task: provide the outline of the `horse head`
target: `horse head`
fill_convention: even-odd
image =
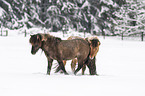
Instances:
[[[99,47],[101,43],[100,42],[98,39],[94,39],[90,40],[90,46],[91,50],[89,58],[92,59],[94,58],[99,50]]]
[[[31,37],[29,41],[31,44],[32,45],[31,52],[33,55],[37,53],[36,52],[40,49],[38,48],[41,48],[42,44],[42,38],[41,34],[37,34],[35,35],[31,35]]]

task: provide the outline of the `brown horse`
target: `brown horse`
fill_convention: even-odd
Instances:
[[[83,66],[87,60],[89,55],[90,49],[89,45],[87,41],[81,39],[65,40],[61,40],[60,38],[48,35],[40,34],[36,34],[31,36],[30,40],[29,40],[32,46],[31,52],[32,54],[36,54],[36,52],[40,49],[42,49],[44,52],[48,60],[48,63],[47,74],[50,74],[52,63],[54,59],[58,61],[60,69],[66,74],[68,74],[65,69],[64,67],[63,60],[70,60],[76,58],[77,58],[78,62],[78,67],[75,71],[74,74],[76,74]],[[47,39],[43,38],[45,37],[49,37]]]
[[[100,42],[97,36],[94,36],[90,37],[86,38],[86,39],[90,44],[91,51],[90,52],[89,58],[92,59],[96,56],[99,50],[99,47],[101,43]]]
[[[97,36],[85,38],[85,39],[81,37],[77,36],[71,36],[66,40],[79,39],[83,39],[88,41],[90,45],[90,50],[91,48],[89,56],[90,59],[93,59],[88,62],[90,63],[94,63],[95,65],[95,57],[97,54],[98,53],[100,44],[101,44]],[[77,59],[76,58],[72,60],[71,64],[71,68],[73,71],[74,72],[76,67]],[[82,70],[82,74],[83,76],[86,68],[86,65],[83,65]],[[59,69],[57,67],[56,71],[57,73]],[[64,63],[64,67],[66,63],[66,62],[65,60]]]
[[[70,38],[69,36],[67,40],[78,39],[83,39],[89,42],[91,50],[90,53],[89,57],[91,58],[89,59],[93,59],[97,54],[98,53],[100,44],[101,44],[97,36],[87,37],[89,38],[84,38],[77,36],[70,36]]]

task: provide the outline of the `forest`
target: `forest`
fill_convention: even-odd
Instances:
[[[65,30],[69,30],[70,28],[80,32],[85,32],[97,35],[109,35],[114,36],[124,34],[127,36],[133,35],[137,35],[144,31],[145,23],[145,0],[0,0],[0,24],[1,28],[7,28],[12,30],[14,29],[27,28],[40,27],[44,28],[49,29],[53,32],[55,32]]]

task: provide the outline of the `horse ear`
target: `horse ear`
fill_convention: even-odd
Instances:
[[[91,45],[94,47],[97,47],[100,43],[101,42],[97,39],[91,39],[93,40],[89,40],[91,41]]]
[[[56,42],[60,42],[61,40],[62,39],[57,37],[56,40]]]
[[[40,39],[38,34],[37,36],[37,40]]]
[[[37,34],[37,40],[41,41],[39,40],[41,40],[41,35],[39,34]]]
[[[89,38],[85,39],[90,43],[88,44],[92,44],[92,41],[90,40],[87,39]]]
[[[98,42],[100,46],[101,44],[100,40],[99,42]]]
[[[83,39],[86,40],[90,45],[91,43],[91,41],[87,38],[89,37]]]
[[[47,41],[47,38],[49,38],[43,35],[40,36],[42,36],[42,40],[40,41]]]
[[[31,34],[30,36],[33,37],[31,36],[35,36]]]

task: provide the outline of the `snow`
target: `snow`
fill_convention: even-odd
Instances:
[[[0,7],[0,19],[2,17],[5,11]]]
[[[104,11],[105,12],[109,10],[109,8],[104,6],[105,7],[101,7],[101,12],[99,13],[99,17],[101,17],[101,15]]]
[[[144,22],[143,24],[144,17],[145,18],[144,14],[145,14],[144,7],[145,3],[144,0],[142,2],[138,0],[137,1],[131,0],[127,0],[128,5],[124,6],[121,7],[119,11],[115,12],[116,16],[118,16],[118,17],[122,19],[120,20],[116,20],[116,22],[113,22],[117,24],[117,26],[115,26],[115,30],[118,30],[119,35],[120,34],[119,29],[122,33],[123,31],[126,35],[133,34],[143,32],[144,28],[142,27],[145,26]],[[135,22],[136,22],[135,26],[132,26],[134,25],[130,23]],[[132,15],[134,17],[131,17],[131,13]],[[117,31],[116,32],[117,34]]]
[[[83,8],[87,6],[91,6],[89,2],[86,0],[82,6],[81,8]]]
[[[46,12],[51,11],[55,13],[52,15],[61,14],[61,12],[59,8],[56,7],[58,6],[53,5],[51,6],[46,10],[48,11]]]
[[[100,0],[100,2],[103,2],[109,5],[114,5],[114,2],[111,0]]]
[[[3,0],[2,0],[8,7],[10,11],[12,9],[11,6],[7,1]]]
[[[99,52],[97,55],[96,65],[99,76],[90,76],[87,68],[85,75],[81,75],[81,71],[75,76],[71,70],[70,65],[71,60],[67,62],[66,69],[70,75],[66,75],[58,73],[54,73],[54,69],[53,69],[57,62],[55,60],[52,67],[51,75],[46,75],[47,63],[46,57],[45,57],[44,53],[40,50],[34,55],[31,54],[31,45],[29,44],[29,40],[30,36],[24,37],[24,35],[18,35],[17,30],[9,31],[9,37],[0,37],[0,95],[3,96],[145,96],[145,91],[144,93],[145,85],[145,69],[144,71],[145,65],[145,42],[137,41],[127,41],[129,40],[122,41],[117,38],[106,37],[104,40],[103,37],[99,37],[101,44]],[[53,33],[53,32],[49,34],[61,37],[63,39],[65,39],[73,33],[65,34],[65,37],[63,37],[62,33]],[[78,35],[83,37],[83,34],[74,32],[73,35]]]

